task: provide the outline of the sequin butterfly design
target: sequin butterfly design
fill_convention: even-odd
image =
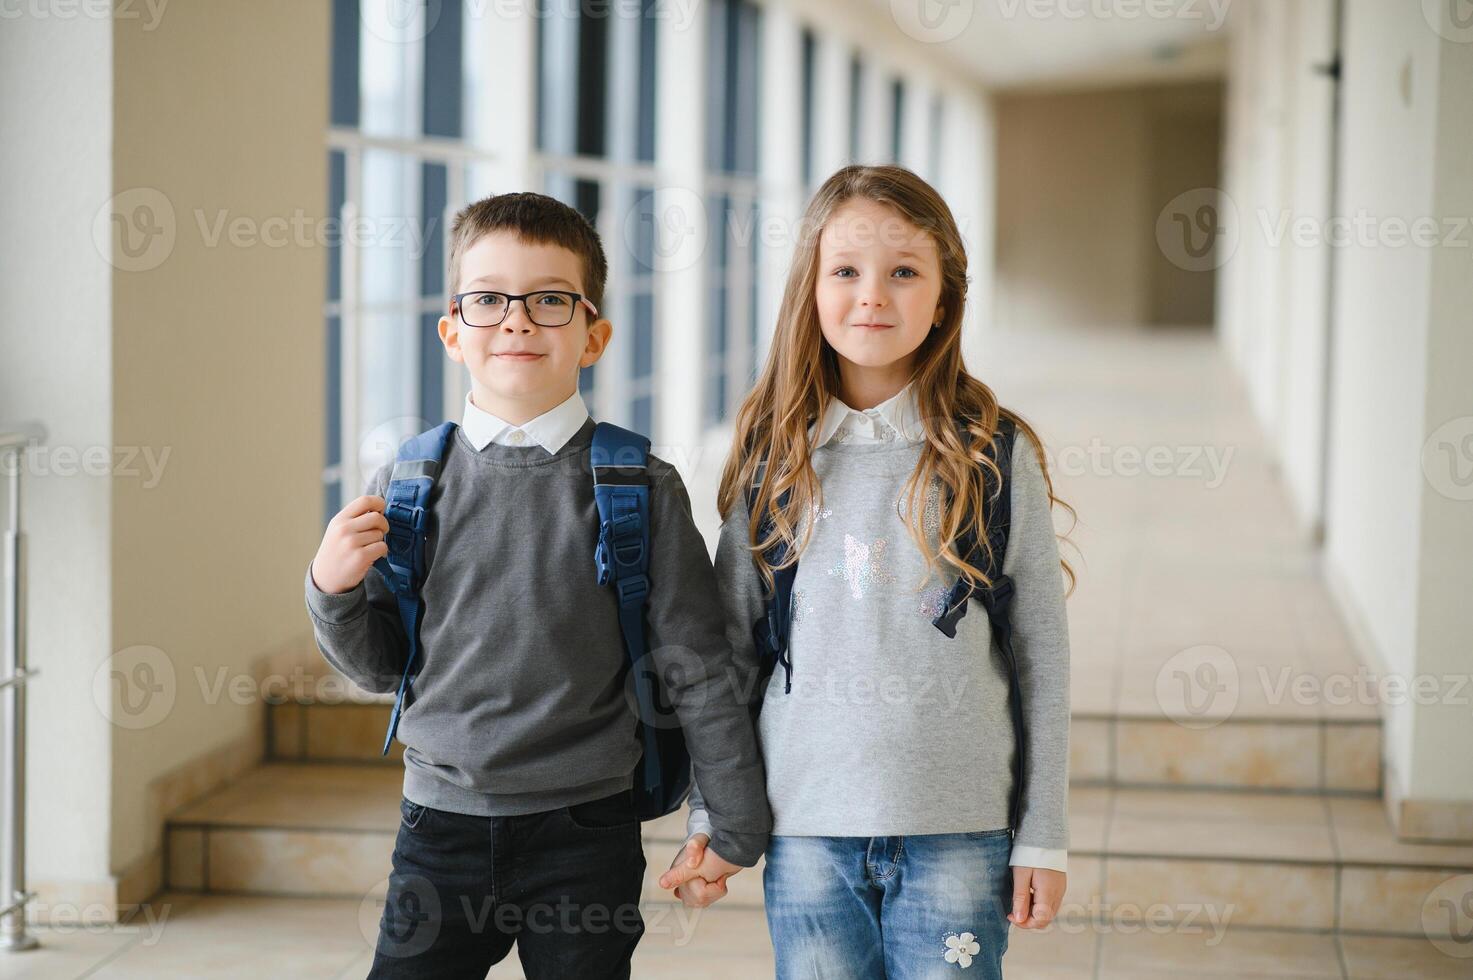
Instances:
[[[889,542],[887,538],[879,538],[869,545],[846,533],[844,542],[845,558],[829,570],[828,574],[842,578],[846,581],[853,599],[863,599],[871,587],[893,583],[897,579],[885,568]]]

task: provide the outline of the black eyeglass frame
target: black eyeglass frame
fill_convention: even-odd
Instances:
[[[544,289],[521,294],[511,294],[494,290],[475,290],[454,294],[451,298],[453,309],[459,316],[463,324],[474,329],[488,329],[500,326],[510,314],[513,301],[521,301],[529,321],[539,326],[554,328],[565,326],[572,322],[579,304],[583,305],[596,320],[599,312],[592,302],[579,293],[570,290]],[[485,294],[500,296],[507,302],[501,319],[494,323],[484,325],[468,323],[464,315],[464,297]],[[549,294],[567,297],[570,301],[568,319],[561,324],[544,324],[537,321],[528,302],[529,297]]]

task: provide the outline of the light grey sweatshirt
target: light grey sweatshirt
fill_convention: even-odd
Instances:
[[[869,442],[841,437],[821,444],[812,459],[822,487],[822,503],[811,516],[813,533],[795,579],[791,637],[792,691],[784,694],[784,671],[778,666],[764,691],[759,729],[776,835],[873,836],[968,832],[1008,827],[1015,747],[1004,660],[992,646],[990,622],[976,601],[950,640],[930,623],[954,575],[925,577],[925,563],[909,534],[903,513],[905,485],[919,460],[920,443],[903,438]],[[1010,539],[1003,569],[1017,585],[1012,617],[1027,731],[1027,779],[1012,863],[1063,870],[1067,836],[1069,697],[1069,646],[1059,553],[1042,473],[1031,442],[1020,433],[1013,456]],[[745,506],[739,504],[722,525],[716,563],[738,669],[751,670],[757,661],[751,626],[765,613],[760,579],[747,550],[748,521]],[[937,494],[928,496],[926,528],[935,543]],[[700,794],[693,799],[692,831],[701,829]]]

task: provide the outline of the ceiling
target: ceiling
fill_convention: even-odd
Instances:
[[[1230,0],[869,0],[913,39],[938,46],[942,57],[991,89],[1024,89],[1103,86],[1222,76],[1225,67],[1227,30],[1232,21]]]

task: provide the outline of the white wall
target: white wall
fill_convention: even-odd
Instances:
[[[1473,431],[1473,247],[1455,222],[1473,214],[1473,49],[1449,22],[1429,23],[1422,5],[1349,0],[1345,4],[1342,138],[1338,150],[1340,182],[1333,212],[1350,223],[1327,229],[1323,204],[1331,162],[1326,138],[1329,92],[1310,67],[1324,60],[1331,26],[1328,0],[1293,5],[1262,2],[1242,5],[1233,38],[1226,187],[1241,216],[1242,245],[1225,272],[1220,307],[1224,343],[1241,368],[1261,421],[1278,450],[1288,485],[1308,528],[1320,514],[1322,446],[1326,577],[1369,665],[1410,685],[1430,683],[1455,696],[1454,677],[1469,674],[1473,609],[1467,601],[1473,545],[1473,505],[1460,497],[1457,467],[1473,467],[1457,426]],[[1473,801],[1473,758],[1448,746],[1473,744],[1473,713],[1455,697],[1382,699],[1389,799],[1423,804]],[[1308,244],[1275,243],[1268,231],[1286,215],[1308,228]],[[1335,262],[1328,336],[1322,326],[1326,262]],[[1420,222],[1432,233],[1425,243],[1410,238]]]
[[[1237,248],[1223,266],[1217,306],[1219,327],[1226,346],[1242,373],[1252,405],[1282,470],[1296,513],[1307,537],[1321,531],[1328,345],[1326,285],[1331,256],[1324,231],[1330,208],[1333,82],[1315,67],[1328,64],[1333,50],[1333,0],[1306,0],[1293,4],[1253,2],[1235,10],[1224,163],[1227,221],[1234,222]],[[1295,234],[1295,223],[1304,223],[1307,233]]]
[[[1417,670],[1418,529],[1422,504],[1420,461],[1426,391],[1430,256],[1428,249],[1352,243],[1338,251],[1334,316],[1326,565],[1341,584],[1351,617],[1362,624],[1374,654],[1387,670],[1409,676]],[[1413,5],[1397,8],[1371,0],[1352,0],[1347,6],[1340,211],[1409,218],[1430,214],[1433,200],[1432,151],[1436,143],[1438,41]],[[1411,767],[1412,711],[1392,709],[1386,715],[1385,752],[1404,789]],[[1398,75],[1409,65],[1412,99],[1404,102]]]
[[[0,37],[0,107],[0,212],[6,219],[0,254],[0,422],[37,418],[49,427],[48,455],[58,449],[78,452],[112,445],[111,269],[92,242],[93,218],[111,195],[112,23],[109,19],[24,17],[5,21]],[[43,672],[30,686],[29,740],[28,851],[31,878],[91,882],[107,878],[111,728],[89,699],[93,673],[109,652],[111,639],[110,485],[106,476],[89,476],[61,458],[25,479],[23,493],[29,549],[29,647],[31,664]]]

